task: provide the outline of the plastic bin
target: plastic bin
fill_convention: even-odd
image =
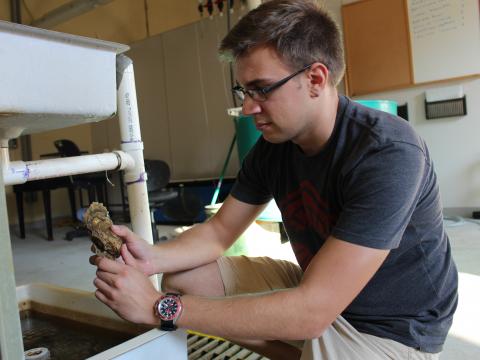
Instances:
[[[261,134],[261,132],[256,129],[252,116],[245,116],[241,115],[234,118],[236,134],[237,138],[237,146],[239,161],[242,162],[245,157],[252,147],[254,146]]]
[[[395,115],[397,115],[397,110],[398,106],[396,102],[395,101],[387,100],[354,100],[357,102],[367,107],[368,107],[386,112]]]
[[[252,115],[251,116],[240,115],[234,118],[236,134],[237,136],[237,146],[239,161],[242,162],[250,150],[255,144],[262,133],[256,129]],[[271,200],[266,209],[261,213],[257,219],[268,222],[280,222],[282,221],[280,212],[274,200]]]

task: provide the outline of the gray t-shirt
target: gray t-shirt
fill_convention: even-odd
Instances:
[[[291,142],[272,144],[261,138],[246,157],[231,193],[238,200],[252,204],[262,204],[274,198],[281,211],[284,225],[299,264],[304,270],[330,234],[345,241],[371,248],[391,250],[386,260],[366,286],[341,315],[359,331],[394,340],[422,351],[434,353],[441,351],[457,305],[457,271],[451,256],[450,244],[444,228],[437,180],[426,145],[406,121],[395,116],[368,108],[340,96],[334,131],[324,148],[315,156],[306,156],[299,147]]]

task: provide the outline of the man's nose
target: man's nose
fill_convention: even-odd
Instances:
[[[260,103],[256,101],[249,96],[247,94],[244,99],[242,106],[242,113],[245,115],[253,115],[261,112],[261,108]]]

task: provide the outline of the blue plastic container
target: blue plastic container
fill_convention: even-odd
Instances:
[[[389,113],[395,115],[397,115],[397,109],[398,105],[395,101],[387,100],[354,100],[357,102],[367,107],[368,107]]]
[[[261,136],[261,132],[257,130],[253,120],[253,116],[245,116],[241,115],[234,118],[236,134],[237,138],[237,146],[239,161],[242,162],[245,157],[250,150],[255,144],[260,136]]]

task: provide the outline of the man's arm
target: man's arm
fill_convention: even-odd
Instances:
[[[330,236],[324,245],[312,260],[300,284],[297,288],[266,294],[214,299],[204,298],[186,295],[182,297],[184,305],[184,311],[177,323],[179,326],[229,338],[271,339],[284,340],[317,338],[353,300],[368,282],[384,261],[390,251],[368,248],[343,241]]]
[[[161,244],[154,247],[154,262],[157,273],[164,272],[169,273],[197,267],[214,261],[224,253],[254,220],[265,207],[267,205],[251,205],[237,200],[231,196],[229,196],[215,215],[209,221],[197,225],[180,235],[172,241]]]
[[[216,335],[226,338],[276,340],[306,339],[319,337],[335,319],[353,300],[373,276],[388,255],[389,250],[381,250],[360,246],[337,239],[330,236],[312,260],[300,284],[296,288],[269,293],[223,298],[209,298],[187,295],[183,295],[184,310],[177,322],[178,326]],[[97,289],[96,296],[126,320],[158,326],[159,320],[153,315],[153,304],[159,296],[148,279],[140,272],[133,267],[103,258],[96,257],[95,263],[98,267],[97,278],[93,281]],[[189,249],[188,254],[180,256],[185,261],[190,258],[194,263],[196,255]]]

